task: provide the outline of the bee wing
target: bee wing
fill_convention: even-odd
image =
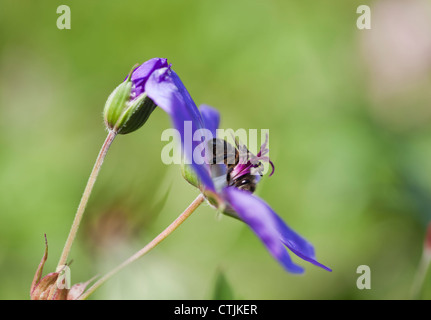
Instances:
[[[223,163],[227,165],[236,163],[236,159],[237,151],[234,146],[233,146],[223,139],[216,138],[212,140],[212,145],[213,155],[212,164],[221,164]]]

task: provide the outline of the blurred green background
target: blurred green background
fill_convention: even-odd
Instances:
[[[120,273],[95,292],[91,299],[410,299],[422,251],[427,224],[431,219],[431,18],[429,1],[345,1],[225,0],[213,1],[169,0],[83,1],[0,1],[0,299],[28,299],[31,281],[43,253],[45,232],[50,246],[44,274],[54,271],[91,168],[106,135],[101,113],[107,97],[134,65],[155,57],[167,57],[197,104],[210,104],[222,112],[221,128],[270,129],[270,154],[276,168],[275,175],[260,182],[257,192],[294,229],[315,245],[318,260],[334,269],[332,274],[294,257],[307,271],[301,276],[287,274],[269,254],[247,226],[229,217],[219,217],[207,204],[201,207],[173,234],[149,254]],[[93,192],[70,256],[73,284],[105,273],[151,240],[182,212],[199,193],[182,179],[178,166],[165,166],[160,159],[162,130],[170,127],[170,118],[158,108],[143,128],[131,134],[118,137],[109,152]],[[356,8],[363,3],[371,6],[371,30],[358,30]],[[57,6],[64,4],[71,6],[71,30],[57,29]],[[371,268],[371,290],[359,290],[356,285],[360,264]],[[418,298],[431,298],[431,289],[426,284]]]

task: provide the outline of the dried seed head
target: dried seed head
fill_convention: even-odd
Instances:
[[[46,262],[48,255],[48,244],[45,234],[45,252],[37,269],[30,288],[30,296],[31,300],[76,300],[81,296],[89,283],[92,279],[84,283],[78,283],[69,288],[68,287],[67,279],[63,277],[63,273],[68,266],[64,266],[57,271],[50,273],[43,277],[42,276],[43,268]]]

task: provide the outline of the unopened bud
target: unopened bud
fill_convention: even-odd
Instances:
[[[148,119],[150,115],[154,110],[156,106],[152,100],[148,98],[145,92],[142,92],[136,97],[135,83],[131,80],[133,72],[133,70],[128,76],[125,81],[118,86],[110,95],[105,103],[104,112],[104,121],[107,128],[121,134],[126,134],[134,131],[140,128]]]

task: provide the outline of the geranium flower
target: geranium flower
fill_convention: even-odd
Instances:
[[[329,268],[317,262],[312,245],[288,227],[278,215],[261,199],[252,194],[253,188],[247,188],[247,181],[240,179],[259,172],[260,161],[269,161],[265,155],[267,150],[264,144],[258,154],[245,162],[240,162],[228,171],[224,164],[210,164],[210,160],[203,163],[194,159],[194,150],[200,146],[202,142],[193,139],[194,133],[199,130],[207,129],[215,138],[220,119],[218,111],[208,106],[202,106],[199,110],[179,77],[172,69],[165,58],[153,58],[132,70],[123,83],[117,87],[108,99],[105,106],[105,122],[109,130],[122,134],[131,132],[143,125],[157,105],[170,116],[173,126],[180,133],[182,154],[190,164],[191,172],[186,170],[187,180],[198,186],[211,204],[224,213],[237,218],[246,223],[262,241],[270,253],[290,272],[300,273],[305,270],[293,262],[284,247],[285,246],[299,257],[331,272]],[[186,136],[185,123],[190,124],[192,137]],[[227,175],[235,183],[227,184]],[[193,174],[198,179],[199,185],[194,181]],[[209,139],[208,134],[204,133],[202,137]],[[259,174],[253,182],[258,183]]]
[[[192,161],[192,155],[193,151],[199,142],[192,139],[185,141],[185,135],[184,122],[191,123],[191,133],[195,132],[203,127],[202,119],[198,109],[178,75],[171,67],[166,58],[153,58],[134,68],[122,83],[111,93],[106,102],[104,110],[104,118],[107,128],[111,131],[121,134],[126,134],[134,131],[141,127],[147,120],[154,109],[158,106],[169,115],[174,126],[180,134],[182,147],[184,156],[192,163],[193,168],[199,175],[202,181],[207,185],[209,189],[213,189],[212,185],[212,181],[208,173],[203,166]],[[185,148],[186,142],[190,142],[190,147]]]
[[[304,269],[292,261],[285,247],[302,259],[328,271],[333,271],[316,260],[315,253],[313,245],[287,226],[284,222],[271,208],[266,202],[253,194],[254,189],[249,186],[259,182],[261,161],[268,161],[274,170],[273,164],[266,155],[268,151],[265,142],[256,156],[251,155],[243,161],[231,164],[229,170],[225,163],[212,163],[211,159],[207,163],[206,172],[210,172],[212,183],[206,184],[207,176],[201,176],[200,172],[194,171],[199,182],[191,181],[198,186],[211,205],[227,215],[234,217],[246,223],[263,243],[269,252],[289,273],[303,273]],[[205,128],[211,132],[213,137],[216,137],[216,131],[219,125],[220,116],[217,110],[208,106],[204,105],[200,107],[200,112]],[[250,181],[251,175],[255,175],[256,179]],[[212,158],[212,152],[208,158]]]

